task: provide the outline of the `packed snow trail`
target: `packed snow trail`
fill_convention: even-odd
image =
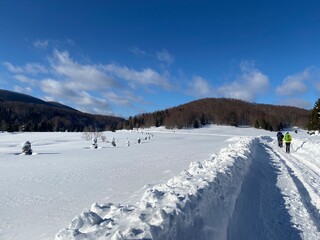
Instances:
[[[297,229],[292,227],[291,218],[286,209],[285,202],[281,193],[281,191],[277,186],[277,177],[279,173],[279,167],[277,167],[267,150],[266,145],[260,144],[256,148],[250,169],[242,185],[241,191],[238,197],[232,219],[230,221],[228,227],[228,240],[240,239],[253,240],[260,239],[258,240],[284,239],[297,240],[301,238]]]
[[[319,161],[319,157],[315,157],[314,153],[309,150],[316,148],[314,146],[309,148],[301,149],[302,143],[296,149],[292,149],[290,154],[285,153],[283,149],[275,147],[275,143],[270,141],[266,146],[266,148],[270,153],[279,168],[280,172],[277,185],[281,188],[284,200],[289,213],[291,216],[291,220],[294,225],[301,233],[302,239],[320,239],[320,194],[319,190],[320,182],[319,168],[317,162]],[[303,150],[303,156],[300,152],[300,149]],[[317,145],[316,149],[320,149]],[[297,145],[300,142],[296,142]]]

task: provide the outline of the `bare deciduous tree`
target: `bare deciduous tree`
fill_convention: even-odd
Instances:
[[[103,136],[103,132],[99,131],[98,130],[91,127],[92,128],[86,128],[84,132],[82,134],[82,139],[87,140],[85,141],[89,141],[93,139],[98,139],[100,138],[102,142],[106,142],[106,138],[104,134]]]

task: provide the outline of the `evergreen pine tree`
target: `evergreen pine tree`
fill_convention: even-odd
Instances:
[[[262,119],[260,126],[262,129],[268,130],[269,125],[267,121],[264,119]]]
[[[194,120],[193,127],[195,128],[199,128],[199,122],[196,120]]]
[[[229,112],[229,124],[232,126],[238,126],[237,118],[237,114],[235,112],[231,112],[230,114]]]
[[[311,130],[320,130],[320,97],[316,102],[313,109],[310,120],[308,125],[308,129]]]
[[[204,113],[202,113],[202,115],[200,119],[201,125],[206,125],[206,121]]]
[[[256,128],[260,128],[260,125],[258,120],[256,120],[254,124],[255,129]]]

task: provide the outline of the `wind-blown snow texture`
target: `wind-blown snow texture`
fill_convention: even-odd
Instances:
[[[117,139],[117,147],[106,146],[99,142],[99,149],[87,149],[79,139],[63,137],[52,137],[45,141],[40,136],[38,146],[35,141],[36,156],[18,156],[10,153],[15,145],[13,140],[19,136],[7,135],[11,138],[4,148],[10,158],[0,161],[5,177],[0,177],[4,187],[1,191],[0,210],[4,212],[4,219],[0,221],[0,238],[9,239],[53,239],[45,233],[40,234],[29,224],[29,230],[19,226],[19,221],[10,217],[10,209],[16,214],[20,197],[10,199],[14,194],[9,189],[10,183],[19,181],[6,179],[7,175],[23,179],[28,178],[40,184],[37,198],[35,199],[16,187],[13,192],[23,193],[34,209],[38,206],[45,209],[39,213],[53,214],[55,208],[62,223],[50,223],[54,226],[60,226],[64,222],[65,226],[56,231],[55,240],[75,239],[220,239],[320,239],[320,161],[319,136],[310,136],[300,129],[297,135],[292,131],[293,139],[290,155],[276,145],[275,133],[247,128],[236,128],[217,126],[212,126],[195,130],[167,130],[155,128],[137,132],[120,131],[111,136]],[[50,195],[48,191],[40,192],[43,182],[57,191],[56,198]],[[70,208],[78,212],[68,225],[65,215],[70,216],[73,212],[67,212]],[[10,168],[21,169],[21,165],[27,169],[27,173],[13,174]],[[59,153],[57,148],[62,143],[74,142]],[[83,150],[76,159],[72,153],[78,148],[77,141]],[[42,204],[40,194],[47,194],[49,199],[48,204]],[[88,210],[84,204],[91,199],[96,199]],[[47,178],[35,173],[38,169],[45,171]],[[26,157],[35,171],[25,165],[25,161],[21,162]],[[52,166],[46,162],[47,158],[57,162]],[[142,145],[135,142],[138,136],[143,139]],[[44,216],[40,215],[29,217],[30,221]],[[66,192],[67,187],[76,189],[70,193]],[[15,229],[15,233],[9,232],[10,228]],[[131,142],[130,146],[126,146],[127,140]],[[26,214],[26,209],[18,208]],[[46,228],[39,223],[38,228]],[[40,151],[41,144],[46,147]],[[53,183],[59,186],[55,189]],[[58,207],[65,200],[65,204]],[[106,198],[103,194],[111,196]]]

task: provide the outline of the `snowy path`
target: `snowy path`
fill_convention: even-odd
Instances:
[[[301,236],[305,239],[320,239],[320,194],[319,190],[320,182],[319,168],[316,163],[319,159],[315,158],[313,152],[306,149],[305,148],[302,155],[297,147],[297,150],[292,149],[290,154],[285,153],[282,149],[277,148],[272,144],[269,143],[269,150],[277,163],[281,172],[279,177],[278,184],[283,193],[287,208],[292,218],[292,221],[296,228],[301,231]]]
[[[241,239],[251,240],[288,239],[293,240],[302,239],[299,235],[299,231],[291,226],[290,216],[286,209],[284,200],[280,190],[276,185],[277,183],[277,176],[279,173],[279,168],[275,164],[267,150],[265,145],[259,145],[256,150],[250,169],[244,181],[236,203],[236,207],[231,220],[228,226],[228,240]]]
[[[290,154],[285,153],[284,149],[278,148],[275,142],[270,138],[264,137],[255,154],[249,171],[243,183],[242,188],[237,200],[235,210],[228,227],[228,239],[320,239],[320,193],[319,188],[320,184],[319,163],[314,153],[307,148],[303,148],[304,142],[295,149],[292,149]]]

